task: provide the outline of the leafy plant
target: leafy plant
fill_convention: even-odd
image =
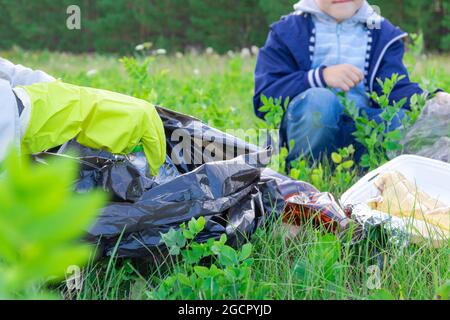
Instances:
[[[241,250],[236,250],[226,244],[227,238],[224,234],[218,240],[210,239],[205,243],[199,243],[194,240],[204,228],[206,221],[205,218],[193,219],[186,225],[181,225],[179,230],[172,229],[167,233],[162,235],[162,242],[168,247],[170,255],[175,256],[181,255],[182,261],[175,264],[170,276],[164,279],[157,290],[146,293],[150,299],[238,299],[245,298],[250,293],[259,298],[264,298],[264,288],[257,286],[251,276],[251,267],[253,263],[252,255],[252,245],[248,243],[242,246]],[[205,259],[210,260],[210,264],[202,264]]]
[[[331,155],[332,164],[325,160],[311,164],[308,158],[303,157],[296,160],[291,163],[291,169],[289,173],[289,176],[294,179],[309,182],[321,191],[344,190],[352,185],[356,177],[357,169],[355,164],[353,158],[355,152],[354,148],[351,144],[349,147],[339,149]]]
[[[350,147],[340,148],[338,151],[331,154],[331,158],[334,164],[336,165],[334,173],[332,177],[334,184],[338,186],[342,185],[346,186],[352,183],[356,175],[355,163],[353,158],[355,151],[353,145],[348,146]]]
[[[263,104],[259,109],[259,111],[265,113],[264,117],[267,130],[267,136],[270,138],[272,145],[278,145],[279,137],[279,133],[278,131],[281,125],[285,111],[289,105],[289,98],[285,99],[284,104],[281,97],[276,99],[272,98],[273,97],[268,98],[264,95],[261,95],[261,100]],[[287,172],[286,164],[286,160],[289,154],[289,149],[283,146],[278,153],[273,154],[269,167],[276,171],[283,173]],[[292,149],[294,141],[291,141],[291,149]]]
[[[271,97],[267,98],[265,95],[261,95],[261,101],[263,104],[259,109],[259,111],[265,113],[265,120],[268,125],[269,129],[276,129],[280,128],[284,113],[287,108],[289,104],[289,98],[285,98],[284,104],[281,97],[275,99]]]
[[[312,167],[308,160],[304,158],[299,158],[291,163],[291,170],[289,174],[290,177],[296,180],[306,181],[312,183],[317,188],[322,185],[323,171],[321,164],[319,164],[317,168]]]
[[[393,89],[398,82],[405,77],[394,74],[391,78],[384,81],[377,79],[378,83],[382,88],[382,95],[373,92],[370,98],[380,106],[381,112],[378,116],[378,121],[370,118],[364,110],[361,112],[354,102],[344,98],[341,100],[344,106],[345,112],[354,120],[356,129],[354,133],[355,139],[365,147],[366,153],[361,157],[360,164],[363,167],[372,170],[378,167],[388,161],[388,153],[399,151],[403,148],[400,143],[402,136],[401,128],[391,129],[395,119],[406,102],[406,98],[390,103],[389,97]],[[419,103],[424,101],[416,96],[410,99],[414,104],[411,112],[405,114],[405,118],[402,119],[403,124],[408,126],[412,125],[417,118],[420,110]]]
[[[23,298],[53,298],[44,290],[37,290],[50,278],[56,281],[61,279],[69,265],[75,265],[82,266],[87,260],[90,254],[90,247],[80,244],[79,239],[94,220],[98,211],[105,199],[104,195],[96,191],[88,194],[74,194],[70,188],[77,172],[74,163],[60,160],[49,165],[32,165],[27,161],[20,161],[15,153],[11,153],[4,162],[2,166],[5,171],[0,177],[0,299]]]
[[[321,234],[319,231],[315,231],[316,241],[311,245],[307,255],[302,257],[296,261],[293,267],[293,273],[297,281],[299,281],[307,287],[314,282],[316,286],[315,290],[320,291],[332,288],[336,291],[336,283],[341,279],[346,268],[346,266],[341,263],[341,244],[335,235],[329,233],[325,234]]]
[[[426,104],[426,99],[425,95],[413,95],[410,99],[410,110],[405,110],[406,118],[402,119],[403,127],[406,128],[412,127],[417,121],[420,115],[421,115]]]
[[[141,99],[146,100],[152,103],[157,103],[159,97],[156,89],[159,83],[167,72],[165,69],[155,73],[150,73],[149,70],[152,65],[155,61],[156,57],[146,57],[141,62],[134,57],[124,57],[120,59],[120,61],[124,67],[131,81],[129,89],[129,94]]]

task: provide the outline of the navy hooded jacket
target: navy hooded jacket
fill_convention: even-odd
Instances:
[[[266,44],[260,51],[257,61],[255,73],[255,93],[253,101],[256,115],[263,119],[265,114],[258,110],[262,104],[260,98],[262,94],[267,97],[280,98],[284,101],[288,96],[291,100],[303,92],[313,87],[320,87],[325,85],[323,73],[326,66],[322,66],[314,70],[311,70],[312,63],[310,47],[314,45],[314,25],[310,13],[293,14],[282,18],[279,22],[272,25]],[[381,28],[368,28],[372,41],[367,53],[365,75],[366,91],[370,93],[375,92],[381,95],[382,89],[376,80],[389,78],[395,73],[405,76],[395,87],[389,97],[390,101],[399,101],[404,98],[408,100],[404,107],[409,109],[409,98],[415,94],[422,94],[423,90],[417,84],[410,81],[408,72],[403,62],[405,47],[403,40],[409,35],[391,24],[388,20],[384,19],[380,23]],[[377,107],[375,102],[371,101],[371,107]]]

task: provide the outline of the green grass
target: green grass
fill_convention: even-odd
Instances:
[[[317,232],[308,224],[303,227],[298,237],[290,241],[283,240],[286,231],[280,222],[267,230],[259,229],[252,240],[254,246],[251,276],[258,285],[267,289],[267,298],[278,299],[366,299],[373,297],[404,299],[433,299],[439,290],[449,279],[449,246],[439,249],[433,249],[427,246],[412,246],[402,250],[389,244],[385,245],[378,255],[386,260],[381,271],[381,291],[371,290],[366,284],[372,280],[369,267],[377,264],[374,254],[374,243],[367,240],[356,246],[349,246],[343,239],[337,243]],[[182,57],[167,56],[159,57],[150,65],[150,80],[156,94],[154,102],[165,107],[195,116],[220,129],[249,129],[266,125],[254,116],[252,104],[254,57],[232,58],[213,55],[186,55]],[[156,290],[161,282],[174,268],[169,258],[156,265],[145,261],[118,260],[113,257],[105,261],[91,262],[84,271],[85,280],[82,291],[75,295],[68,294],[63,286],[53,289],[66,298],[89,299],[140,299],[148,297],[148,293]],[[136,89],[119,62],[119,57],[95,55],[75,55],[60,53],[38,52],[34,53],[15,49],[7,52],[0,52],[0,56],[31,67],[41,69],[70,83],[107,89],[129,94],[136,94]],[[450,56],[432,55],[425,57],[415,57],[411,77],[427,88],[439,87],[449,92]],[[357,177],[339,185],[330,178],[334,173],[329,160],[324,160],[315,166],[323,168],[319,183],[322,190],[332,192],[337,198],[354,183]],[[313,181],[313,168],[307,167],[309,173],[301,175],[302,179]],[[249,291],[243,298],[256,298]]]

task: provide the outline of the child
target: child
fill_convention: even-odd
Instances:
[[[256,114],[263,119],[264,114],[259,111],[261,104],[260,96],[290,98],[290,104],[285,114],[280,131],[281,145],[289,147],[291,140],[295,142],[294,147],[289,151],[288,164],[302,155],[309,154],[316,158],[323,152],[330,151],[355,143],[353,138],[354,126],[350,118],[344,115],[343,107],[336,93],[343,90],[360,110],[364,110],[370,118],[379,121],[380,108],[368,97],[367,93],[376,92],[381,95],[381,88],[376,79],[384,80],[396,73],[405,77],[395,87],[389,98],[391,102],[407,98],[404,108],[409,108],[409,98],[415,94],[425,93],[417,84],[410,81],[407,70],[402,61],[405,50],[403,40],[408,35],[377,14],[365,0],[303,0],[294,6],[296,12],[286,17],[272,26],[266,45],[260,50],[255,73],[255,88],[254,105]],[[393,122],[390,131],[401,125],[401,119],[404,114],[402,109]],[[442,92],[437,94],[440,99],[448,99],[448,95]]]
[[[148,102],[109,91],[83,87],[67,84],[55,79],[41,71],[34,71],[0,58],[0,97],[1,101],[0,132],[0,162],[4,158],[9,147],[14,146],[23,154],[31,154],[38,153],[63,144],[72,139],[76,139],[79,143],[88,147],[101,149],[118,154],[129,153],[141,142],[148,161],[151,173],[155,175],[166,158],[166,146],[164,128],[155,107]]]

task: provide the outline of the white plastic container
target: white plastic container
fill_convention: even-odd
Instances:
[[[444,204],[450,206],[450,164],[443,162],[413,155],[402,155],[389,162],[375,170],[369,173],[343,194],[340,200],[341,204],[345,206],[351,204],[366,203],[368,199],[379,196],[379,190],[374,186],[373,181],[381,174],[390,171],[396,171],[404,175],[407,179],[416,184],[417,188],[433,198],[438,200]]]

